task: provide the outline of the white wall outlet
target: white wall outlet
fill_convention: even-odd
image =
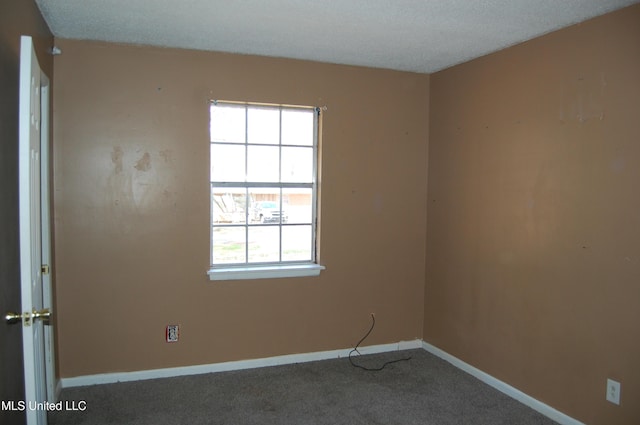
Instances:
[[[617,405],[621,404],[620,403],[620,397],[621,387],[620,383],[611,379],[607,379],[606,400]]]
[[[175,324],[177,325],[167,325],[166,330],[166,342],[178,342],[179,338],[179,325]]]

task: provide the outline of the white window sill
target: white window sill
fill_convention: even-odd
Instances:
[[[325,267],[317,264],[294,264],[290,265],[279,265],[257,266],[240,267],[218,268],[211,268],[207,273],[211,281],[225,280],[234,280],[257,279],[297,277],[318,276]]]

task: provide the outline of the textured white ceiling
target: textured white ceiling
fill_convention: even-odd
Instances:
[[[636,3],[640,0],[36,0],[54,35],[60,38],[96,40],[302,59],[428,73],[434,72],[581,21]]]

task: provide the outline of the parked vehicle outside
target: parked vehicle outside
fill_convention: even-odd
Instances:
[[[287,223],[288,217],[286,211],[280,209],[279,203],[275,201],[261,201],[254,203],[252,210],[252,220],[256,222],[265,223]]]

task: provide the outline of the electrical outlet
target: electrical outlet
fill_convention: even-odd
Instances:
[[[167,325],[166,330],[166,342],[178,342],[179,338],[179,325]]]
[[[620,405],[620,400],[621,384],[618,382],[611,379],[607,379],[606,400],[617,405]]]

